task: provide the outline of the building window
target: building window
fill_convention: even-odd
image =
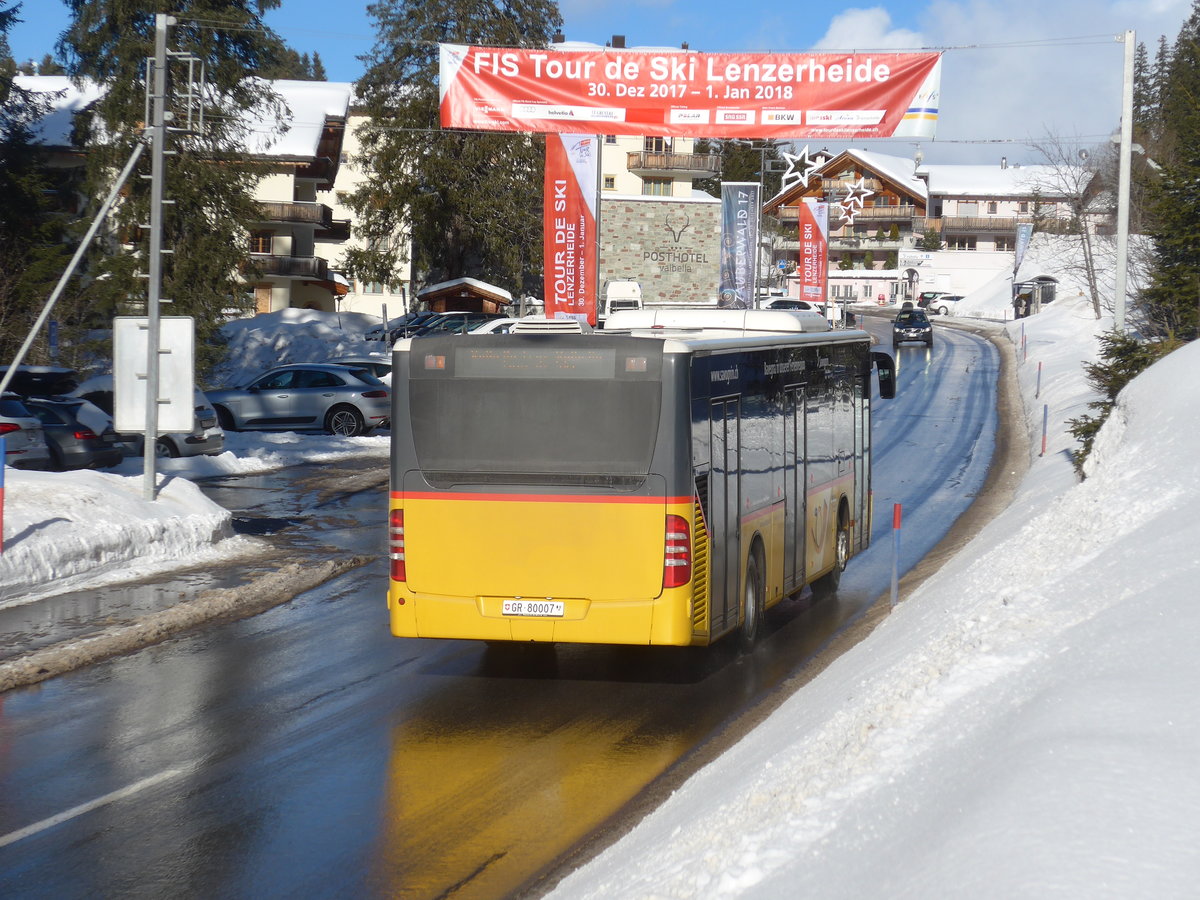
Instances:
[[[996,201],[989,201],[987,204],[987,212],[989,215],[993,215],[997,214],[998,209],[998,205]]]
[[[617,135],[604,135],[604,144],[615,145],[617,142]]]
[[[603,188],[606,190],[615,190],[615,176],[611,175],[603,175]]]
[[[659,136],[648,136],[644,138],[644,150],[647,152],[654,152],[659,153],[666,152],[670,152],[672,148],[672,138]]]
[[[385,292],[386,286],[385,284],[378,282],[360,282],[361,286],[361,292],[365,294],[381,294]]]
[[[973,217],[978,216],[978,202],[968,202],[959,200],[957,207],[958,215],[964,217]]]
[[[254,231],[250,233],[250,252],[260,254],[270,254],[272,251],[272,246],[274,233],[270,231]]]
[[[669,178],[656,178],[648,177],[643,179],[642,190],[642,195],[655,196],[672,196],[672,190],[673,180]]]
[[[1020,201],[1018,205],[1018,210],[1020,214],[1027,214],[1029,211],[1029,201]]]
[[[973,235],[968,236],[963,235],[951,236],[946,238],[949,250],[967,250],[972,251],[976,250],[976,237]]]
[[[1011,252],[1015,250],[1015,239],[1011,236],[995,236],[995,250],[1000,251]]]

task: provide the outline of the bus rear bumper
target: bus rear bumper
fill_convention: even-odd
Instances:
[[[705,641],[694,636],[690,611],[690,592],[687,588],[665,590],[658,598],[606,601],[593,601],[575,598],[564,600],[562,616],[513,616],[502,613],[502,597],[457,597],[417,594],[394,582],[390,585],[388,601],[392,634],[397,637],[452,638],[505,641],[685,646]]]

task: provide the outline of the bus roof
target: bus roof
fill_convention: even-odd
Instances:
[[[665,329],[719,331],[748,335],[752,333],[801,333],[830,331],[829,323],[823,315],[812,310],[688,309],[644,309],[614,311],[605,322],[605,331],[649,329]]]

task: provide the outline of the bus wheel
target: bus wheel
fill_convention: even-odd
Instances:
[[[851,540],[848,516],[843,511],[839,516],[839,525],[835,540],[835,563],[833,568],[830,572],[813,582],[812,587],[813,593],[820,596],[832,594],[838,589],[842,572],[846,569],[850,555],[850,546]]]
[[[760,555],[756,546],[748,558],[742,605],[743,620],[739,636],[739,647],[743,652],[752,650],[758,638],[763,619],[763,576]]]

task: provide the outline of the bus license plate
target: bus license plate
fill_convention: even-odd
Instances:
[[[562,617],[564,613],[564,603],[560,601],[513,599],[505,599],[503,603],[502,611],[504,616],[533,617]]]

